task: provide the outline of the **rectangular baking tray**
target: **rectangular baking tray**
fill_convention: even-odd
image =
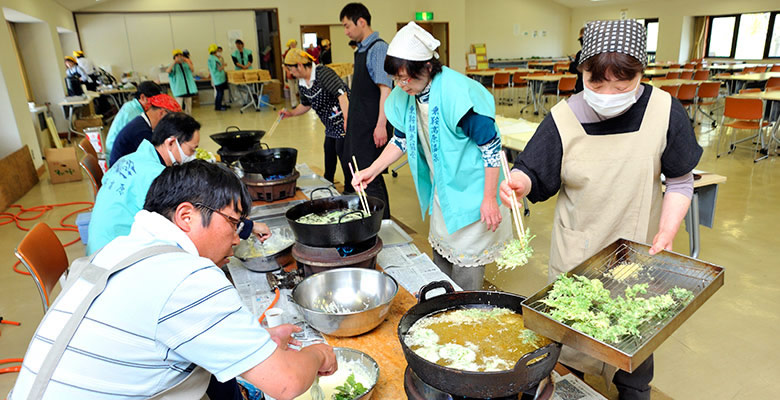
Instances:
[[[721,267],[669,251],[664,251],[653,256],[648,253],[650,246],[625,239],[619,239],[566,274],[584,276],[591,279],[600,279],[613,298],[624,293],[624,288],[641,283],[649,283],[647,297],[664,294],[674,286],[693,291],[694,297],[687,305],[678,307],[669,318],[659,321],[652,321],[640,326],[641,335],[639,339],[629,338],[615,344],[605,343],[551,318],[545,313],[549,308],[541,302],[552,288],[553,284],[547,286],[523,302],[523,315],[525,326],[538,333],[620,369],[631,372],[650,356],[668,337],[723,285],[725,270]],[[642,267],[626,268],[625,263],[636,263]]]
[[[382,240],[384,247],[390,247],[404,245],[412,242],[412,238],[397,224],[391,220],[382,220],[379,236]]]

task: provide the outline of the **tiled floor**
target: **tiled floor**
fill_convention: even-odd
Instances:
[[[773,345],[773,338],[780,326],[780,264],[776,247],[780,241],[780,161],[776,157],[754,164],[751,153],[743,149],[717,160],[714,153],[714,131],[706,130],[699,134],[699,140],[706,150],[698,168],[728,176],[728,182],[720,187],[714,229],[702,228],[702,250],[699,258],[726,267],[726,285],[656,351],[655,398],[696,399],[776,398],[773,385],[780,376],[780,347]],[[21,327],[0,325],[0,358],[23,357],[28,342],[42,315],[40,300],[31,278],[13,272],[11,267],[15,260],[13,249],[25,234],[11,225],[0,226],[0,317],[23,322]],[[499,272],[489,267],[485,277],[503,290],[530,295],[545,285],[554,201],[531,205],[532,212],[525,223],[537,236],[533,243],[537,253],[526,267],[510,272]],[[299,149],[299,161],[321,168],[323,128],[312,112],[304,116],[282,122],[274,135],[266,141],[273,147],[289,146]],[[220,114],[205,106],[195,110],[195,117],[203,124],[201,147],[215,152],[217,145],[208,138],[209,134],[220,132],[230,125],[237,125],[244,129],[269,129],[276,114],[269,111],[240,113],[235,108]],[[421,248],[430,249],[424,241],[428,224],[422,221],[408,168],[402,168],[397,178],[387,177],[394,217],[418,232],[415,236]],[[17,203],[27,206],[91,200],[91,188],[86,181],[53,185],[45,177]],[[42,220],[55,225],[73,207],[49,212]],[[688,252],[687,235],[682,227],[675,241],[675,249],[683,253]],[[0,378],[0,393],[6,393],[14,383],[15,374],[2,374]],[[67,248],[71,260],[83,254],[84,248],[80,243]],[[518,117],[517,108],[499,107],[498,112],[510,117]],[[73,240],[76,234],[60,233],[62,242]],[[530,119],[539,118],[527,113],[523,117]],[[24,226],[31,227],[34,222],[25,222]]]

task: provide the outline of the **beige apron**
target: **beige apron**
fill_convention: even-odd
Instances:
[[[549,268],[548,272],[551,283],[559,274],[568,272],[620,237],[650,244],[657,232],[662,206],[662,191],[660,179],[661,156],[665,148],[672,97],[667,92],[653,89],[639,131],[609,135],[588,135],[565,100],[557,104],[551,111],[560,135],[563,150],[561,174],[562,183],[555,210]],[[603,376],[609,383],[617,370],[613,367],[564,345],[560,358],[561,362],[589,374]]]

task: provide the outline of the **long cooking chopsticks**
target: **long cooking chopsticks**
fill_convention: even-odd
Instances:
[[[280,114],[278,118],[277,118],[272,126],[269,130],[265,137],[268,138],[274,133],[277,127],[283,118],[283,114]],[[285,109],[281,110],[284,111],[284,110]]]
[[[515,223],[515,227],[517,231],[519,240],[523,240],[525,230],[523,226],[522,220],[522,216],[514,190],[512,190],[511,204],[511,208],[513,219]],[[505,152],[501,151],[500,154],[501,163],[505,178],[509,182],[511,182],[511,177]]]
[[[360,188],[356,188],[359,199],[360,199],[362,208],[366,215],[371,215],[368,205],[367,197],[365,191],[365,185],[361,182]],[[351,172],[353,176],[359,176],[359,171],[356,159],[354,155],[352,156],[353,162],[348,164]],[[354,163],[354,168],[352,167]]]

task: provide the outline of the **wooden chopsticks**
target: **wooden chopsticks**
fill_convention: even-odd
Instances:
[[[283,116],[281,113],[272,126],[269,130],[265,137],[267,138],[271,136],[274,132],[279,124],[283,118]],[[285,109],[281,110],[284,111],[284,110]]]
[[[359,199],[360,199],[363,210],[367,217],[371,215],[365,190],[365,185],[361,183],[361,188],[356,188]],[[352,156],[353,162],[348,164],[351,172],[354,176],[359,176],[360,171],[359,171],[357,162],[355,156]],[[352,167],[354,163],[354,168]]]
[[[522,220],[522,216],[520,208],[514,190],[512,190],[511,205],[512,214],[516,229],[518,234],[518,238],[522,241],[525,236],[525,230],[523,226]],[[505,152],[501,151],[500,153],[501,163],[505,178],[509,182],[511,182],[511,177]]]

